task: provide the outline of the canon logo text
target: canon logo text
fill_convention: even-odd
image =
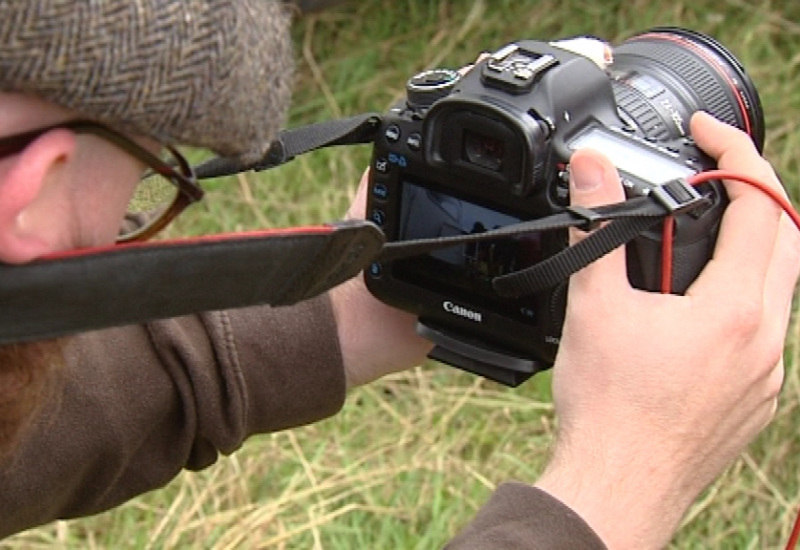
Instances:
[[[482,313],[460,306],[449,301],[445,301],[443,304],[443,309],[447,312],[478,323],[482,322]]]

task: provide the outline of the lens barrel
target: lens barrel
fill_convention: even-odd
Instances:
[[[756,88],[740,63],[732,53],[714,39],[699,32],[673,27],[658,27],[633,36],[614,48],[614,63],[609,68],[619,109],[649,137],[658,140],[687,136],[689,119],[696,110],[704,110],[726,123],[740,128],[750,136],[759,151],[764,150],[765,126],[762,106]]]

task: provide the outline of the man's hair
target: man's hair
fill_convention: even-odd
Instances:
[[[289,101],[293,67],[289,29],[290,15],[282,2],[266,0],[112,0],[77,2],[70,0],[17,0],[0,3],[0,42],[4,47],[0,60],[0,91],[29,93],[124,131],[153,138],[162,143],[192,145],[211,148],[218,153],[252,159],[261,155],[284,120]]]
[[[60,385],[63,360],[63,340],[56,339],[38,342],[0,346],[0,459],[4,458],[16,445],[28,424],[33,421],[39,409],[45,401],[56,399],[56,392]]]

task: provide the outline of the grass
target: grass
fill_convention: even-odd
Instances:
[[[533,481],[543,465],[554,428],[547,373],[510,390],[438,364],[430,364],[353,392],[340,415],[304,429],[253,437],[239,452],[203,472],[182,474],[169,485],[99,516],[44,526],[0,542],[0,549],[113,548],[117,549],[230,548],[406,549],[439,547],[479,509],[497,483],[510,478]],[[747,68],[761,94],[767,125],[767,154],[793,196],[798,199],[800,94],[800,3],[775,0],[705,0],[662,2],[647,0],[499,0],[495,1],[353,0],[338,8],[299,20],[295,30],[298,71],[291,125],[369,111],[381,112],[403,95],[405,79],[424,68],[467,65],[480,52],[517,38],[553,39],[573,34],[592,34],[616,42],[654,25],[678,25],[709,33],[728,46]],[[673,548],[783,548],[800,504],[800,431],[796,426],[800,396],[798,328],[792,327],[786,352],[788,371],[778,417],[748,450],[695,504],[673,543]],[[370,157],[368,146],[315,152],[271,173],[226,178],[210,185],[208,198],[177,222],[171,234],[182,235],[317,223],[340,218]]]

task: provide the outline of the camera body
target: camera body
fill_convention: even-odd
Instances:
[[[389,242],[477,233],[562,212],[569,204],[569,160],[573,152],[588,147],[604,153],[617,168],[628,197],[646,195],[655,187],[714,167],[688,136],[688,116],[705,105],[693,103],[675,82],[665,85],[632,65],[616,72],[600,67],[592,60],[551,43],[525,40],[509,44],[480,61],[464,74],[448,70],[425,71],[409,79],[406,98],[384,115],[373,150],[366,215],[384,231]],[[379,300],[419,316],[418,332],[435,343],[433,358],[513,386],[554,363],[566,309],[567,281],[541,292],[517,298],[503,298],[493,290],[492,279],[533,265],[568,247],[567,231],[559,230],[454,246],[407,259],[373,263],[364,273],[367,287]],[[708,200],[703,210],[676,215],[673,292],[684,292],[710,258],[727,198],[720,182],[710,182],[699,190]],[[661,230],[657,227],[640,235],[627,247],[629,280],[635,287],[655,291],[660,287]],[[658,115],[658,122],[650,122],[648,110]],[[649,97],[658,86],[661,98]]]

